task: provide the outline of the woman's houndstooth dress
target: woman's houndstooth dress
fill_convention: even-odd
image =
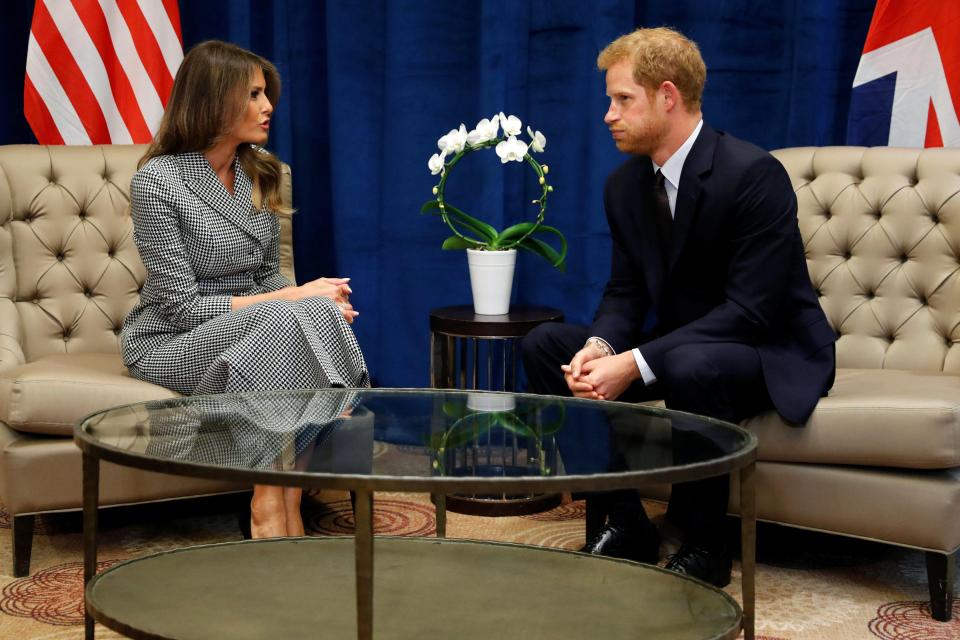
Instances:
[[[282,389],[370,386],[367,368],[355,336],[334,302],[321,296],[294,301],[272,300],[231,311],[231,297],[264,293],[292,285],[279,271],[279,224],[274,213],[253,208],[251,181],[235,159],[234,196],[229,194],[201,153],[188,153],[153,158],[134,175],[130,191],[135,243],[147,273],[139,303],[125,319],[121,337],[123,359],[133,376],[188,395]]]

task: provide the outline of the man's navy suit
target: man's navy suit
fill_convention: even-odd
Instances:
[[[658,381],[649,388],[636,381],[621,400],[665,398],[669,407],[736,422],[773,406],[786,420],[799,425],[806,421],[819,399],[832,385],[835,367],[834,346],[836,336],[824,316],[810,282],[797,221],[796,198],[786,172],[776,159],[761,149],[704,124],[683,165],[668,247],[661,246],[654,196],[654,171],[649,156],[633,156],[612,173],[607,182],[604,198],[612,242],[612,272],[592,326],[541,325],[524,340],[524,361],[533,390],[543,393],[569,394],[558,365],[567,363],[590,335],[605,339],[617,353],[637,347]],[[726,489],[712,483],[713,502],[724,500],[713,512],[725,510]]]

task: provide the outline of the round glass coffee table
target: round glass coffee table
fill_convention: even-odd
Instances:
[[[83,452],[86,637],[93,638],[94,620],[133,638],[387,638],[454,637],[465,639],[514,638],[735,638],[742,629],[752,639],[754,628],[755,512],[753,479],[756,437],[735,425],[683,413],[632,404],[506,393],[400,389],[329,389],[178,398],[123,406],[91,415],[75,427],[75,440]],[[708,584],[649,565],[546,548],[445,538],[445,495],[468,492],[593,492],[699,479],[739,471],[742,527],[742,609],[732,597]],[[96,575],[99,466],[101,460],[158,472],[306,488],[350,490],[354,495],[355,537],[280,538],[195,546],[122,562]],[[373,537],[372,511],[374,491],[430,492],[437,506],[437,538]],[[478,458],[504,471],[491,478],[462,474]]]

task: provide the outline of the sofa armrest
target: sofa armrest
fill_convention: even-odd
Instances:
[[[26,363],[20,340],[21,332],[21,322],[20,317],[11,299],[0,299],[0,371],[8,370]]]

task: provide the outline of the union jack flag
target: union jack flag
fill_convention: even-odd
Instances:
[[[957,113],[960,102],[960,2],[953,0],[878,0],[854,81],[848,125],[847,143],[866,146],[881,145],[915,147],[960,146],[960,124]]]

